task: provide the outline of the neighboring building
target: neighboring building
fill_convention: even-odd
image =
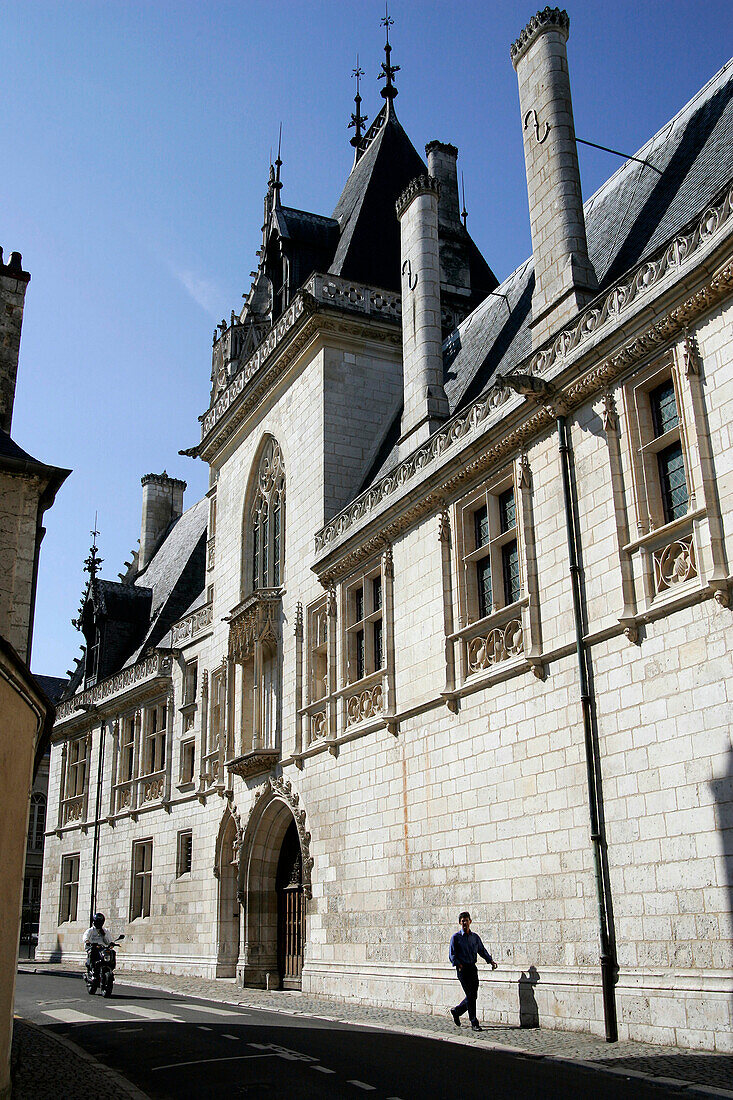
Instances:
[[[0,716],[0,851],[2,855],[3,889],[0,901],[0,1098],[9,1095],[9,1058],[12,1029],[14,985],[24,889],[23,880],[31,791],[49,741],[55,708],[29,670],[37,577],[44,513],[52,506],[57,492],[70,472],[40,463],[20,448],[10,435],[16,386],[24,300],[30,275],[22,269],[21,255],[14,251],[6,265],[0,248]],[[34,839],[42,837],[43,823],[37,818]],[[40,865],[34,882],[40,887]]]
[[[207,498],[183,512],[183,484],[164,475],[144,477],[141,549],[117,584],[98,579],[95,547],[79,622],[88,647],[54,727],[39,955],[79,959],[90,906],[128,935],[123,966],[213,976],[443,1012],[456,995],[446,947],[460,909],[469,908],[500,964],[483,1007],[488,1019],[513,1023],[534,996],[541,1025],[615,1032],[614,1009],[622,1036],[731,1049],[731,744],[730,740],[733,343],[733,61],[582,207],[566,56],[567,15],[547,8],[532,19],[511,49],[519,84],[534,254],[499,286],[460,221],[455,147],[431,141],[422,161],[397,120],[388,45],[382,110],[364,136],[357,97],[355,162],[332,219],[281,206],[280,160],[268,184],[259,265],[242,311],[214,334],[211,400],[194,454],[210,466]]]

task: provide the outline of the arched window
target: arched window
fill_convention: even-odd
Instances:
[[[36,851],[43,850],[46,815],[46,797],[43,793],[36,791],[31,795],[28,831],[28,848]]]
[[[250,520],[252,533],[251,576],[252,589],[265,588],[276,588],[280,586],[283,573],[284,550],[285,475],[280,446],[271,438],[263,453],[258,468],[256,489],[250,512]]]

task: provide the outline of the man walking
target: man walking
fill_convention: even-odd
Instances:
[[[476,1004],[479,985],[477,958],[479,954],[495,970],[497,966],[492,957],[486,950],[478,934],[470,931],[471,919],[469,912],[465,911],[459,915],[460,930],[452,935],[449,947],[449,957],[451,964],[456,967],[457,975],[465,995],[463,1001],[450,1011],[456,1028],[461,1026],[460,1017],[467,1010],[472,1029],[476,1031],[482,1030],[476,1015]]]

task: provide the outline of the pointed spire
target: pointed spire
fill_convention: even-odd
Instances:
[[[468,213],[466,208],[465,195],[465,184],[463,172],[461,172],[462,205],[461,216],[464,228],[467,228],[467,219]]]
[[[275,199],[275,207],[280,207],[280,191],[282,187],[280,176],[280,171],[282,166],[281,151],[282,127],[282,121],[279,128],[278,147],[277,158],[275,162],[275,179],[273,184]]]
[[[352,76],[356,78],[355,113],[352,113],[350,122],[348,128],[355,128],[354,136],[350,139],[350,143],[355,149],[355,164],[363,153],[362,144],[362,127],[368,121],[368,117],[361,114],[361,106],[362,98],[360,94],[360,77],[364,75],[364,71],[359,67],[359,56],[357,53],[357,60],[356,67],[352,72]]]
[[[100,532],[97,528],[97,513],[95,513],[94,529],[90,533],[92,536],[92,544],[88,555],[84,562],[83,571],[89,574],[89,579],[85,586],[76,619],[72,619],[72,624],[76,629],[81,629],[82,614],[90,591],[103,560],[98,556],[97,537]]]
[[[394,21],[389,15],[387,3],[385,3],[385,16],[381,21],[381,25],[386,28],[385,60],[382,64],[379,79],[386,81],[385,85],[381,90],[381,95],[387,101],[388,113],[392,103],[398,92],[393,82],[393,78],[396,72],[400,70],[400,66],[393,66],[391,63],[391,46],[389,40],[389,27],[394,24]]]

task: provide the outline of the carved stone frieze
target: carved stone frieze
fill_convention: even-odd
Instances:
[[[523,629],[519,619],[513,617],[510,621],[494,628],[486,634],[475,637],[467,645],[468,668],[471,673],[482,671],[496,664],[521,655],[524,651]]]
[[[213,622],[213,607],[209,604],[196,610],[172,627],[172,635],[173,645],[177,647],[192,639]]]
[[[157,652],[140,660],[136,664],[100,681],[92,687],[59,704],[56,710],[56,722],[62,721],[70,717],[84,705],[97,704],[114,695],[119,694],[148,680],[163,676],[171,676],[172,660],[170,654]]]

